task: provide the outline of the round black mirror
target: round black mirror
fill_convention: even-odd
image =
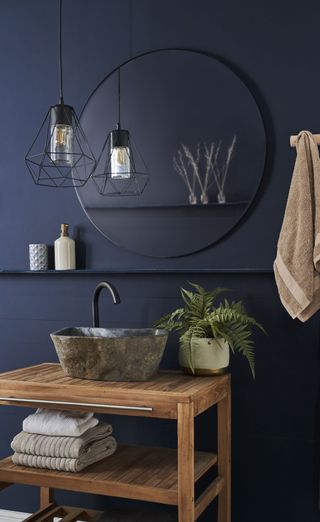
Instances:
[[[176,257],[198,251],[218,241],[236,225],[249,207],[257,191],[263,174],[266,150],[266,135],[261,114],[253,96],[245,84],[232,70],[215,58],[196,51],[178,50],[160,50],[141,55],[121,65],[121,115],[122,127],[129,130],[132,140],[149,170],[149,181],[140,195],[100,195],[92,178],[83,188],[76,188],[80,202],[91,222],[113,243],[140,254],[156,257]],[[118,74],[115,70],[101,82],[89,98],[81,117],[81,123],[94,153],[98,158],[109,132],[116,127],[118,115]]]

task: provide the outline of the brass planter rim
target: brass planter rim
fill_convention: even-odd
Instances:
[[[213,369],[208,369],[194,368],[192,371],[191,367],[186,367],[182,366],[181,368],[183,372],[189,375],[200,376],[220,375],[224,373],[228,370],[228,367],[225,367],[217,369],[211,368]]]

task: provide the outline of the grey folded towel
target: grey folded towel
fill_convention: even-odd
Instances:
[[[30,455],[23,453],[19,453],[15,452],[12,457],[13,464],[30,467],[47,469],[51,470],[71,472],[79,472],[81,471],[90,465],[103,459],[115,453],[117,446],[116,440],[112,435],[101,440],[98,445],[93,448],[93,444],[90,449],[90,450],[82,454],[77,458],[50,457],[42,456]]]
[[[89,452],[95,452],[104,447],[104,439],[112,434],[112,426],[107,423],[101,423],[87,431],[79,437],[61,436],[50,436],[27,433],[23,431],[16,435],[11,443],[11,448],[17,453],[21,453],[34,456],[39,456],[76,459]]]

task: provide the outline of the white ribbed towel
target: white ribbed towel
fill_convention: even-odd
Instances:
[[[93,413],[85,413],[74,411],[49,410],[39,408],[35,413],[28,416],[23,422],[23,431],[30,433],[42,434],[43,435],[64,436],[79,437],[89,429],[97,425],[99,421],[93,417]]]
[[[105,423],[100,423],[95,427],[90,429],[80,437],[50,436],[28,433],[23,431],[16,435],[11,443],[11,448],[17,453],[21,453],[29,455],[38,456],[64,458],[78,458],[85,453],[96,452],[98,448],[103,448],[106,437],[110,436],[112,432],[112,425]]]
[[[40,468],[59,471],[74,472],[79,472],[90,465],[106,458],[107,457],[112,455],[116,451],[117,445],[115,438],[111,436],[104,438],[97,447],[92,447],[92,451],[82,454],[77,458],[63,458],[39,456],[30,455],[22,453],[14,453],[12,460],[14,464],[19,465],[36,468]]]

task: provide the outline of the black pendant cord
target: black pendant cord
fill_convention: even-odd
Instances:
[[[63,89],[63,77],[62,56],[62,0],[59,0],[59,96],[60,100],[59,103],[63,105],[64,104]]]
[[[132,0],[130,0],[129,5],[129,52],[130,60],[133,56],[133,9]]]
[[[121,77],[120,66],[118,69],[118,127],[120,130],[121,126],[120,120],[121,116]]]

